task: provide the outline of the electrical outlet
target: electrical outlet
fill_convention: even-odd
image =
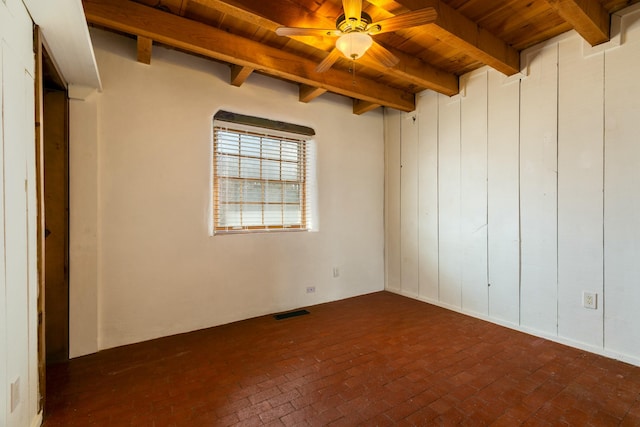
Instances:
[[[585,291],[583,291],[583,307],[591,309],[597,309],[597,293]]]
[[[315,293],[316,289],[315,286],[310,286],[306,288],[306,293]]]
[[[340,273],[339,268],[337,267],[333,267],[333,277],[335,278],[339,277]]]
[[[11,383],[10,392],[10,398],[11,412],[14,412],[18,406],[20,402],[20,378],[18,377],[15,382]]]

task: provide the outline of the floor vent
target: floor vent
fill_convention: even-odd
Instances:
[[[298,310],[274,315],[275,320],[280,320],[289,318],[294,317],[310,314],[310,312],[306,310]]]

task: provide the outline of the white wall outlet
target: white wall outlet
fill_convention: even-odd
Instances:
[[[10,398],[11,412],[13,413],[17,408],[20,402],[20,378],[18,377],[12,384],[11,382],[10,393]]]
[[[309,286],[306,288],[306,292],[307,294],[311,293],[315,293],[316,289],[315,286]]]
[[[335,278],[339,277],[340,273],[339,268],[337,267],[333,267],[333,277]]]
[[[583,291],[583,306],[586,308],[593,309],[597,309],[597,293],[593,292],[585,291]]]

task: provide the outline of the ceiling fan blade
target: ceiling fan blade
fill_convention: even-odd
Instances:
[[[393,67],[399,63],[399,59],[395,55],[378,43],[374,41],[372,45],[367,52],[371,57],[371,58],[389,68]]]
[[[343,0],[343,6],[345,18],[349,21],[357,21],[352,27],[356,27],[361,18],[362,4],[362,0]]]
[[[368,25],[366,31],[372,34],[378,34],[387,32],[391,32],[402,29],[407,29],[413,27],[432,23],[436,20],[438,15],[434,7],[428,7],[426,8],[405,13],[386,19]]]
[[[321,73],[327,71],[343,54],[335,47],[323,61],[319,63],[315,70],[316,72]]]
[[[305,36],[328,37],[336,37],[342,34],[336,29],[326,29],[308,28],[286,27],[280,27],[276,29],[276,34],[280,36]]]

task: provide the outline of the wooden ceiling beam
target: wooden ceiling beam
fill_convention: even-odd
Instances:
[[[443,42],[455,48],[463,51],[471,57],[507,75],[512,75],[520,72],[520,61],[519,52],[512,47],[506,42],[475,23],[445,3],[439,0],[396,0],[392,3],[400,4],[409,10],[416,10],[427,7],[434,7],[438,13],[437,21],[428,25],[429,33]]]
[[[231,73],[230,84],[239,88],[253,72],[254,68],[232,64],[231,67]]]
[[[326,92],[326,89],[307,85],[301,84],[299,90],[299,102],[307,103],[321,95]]]
[[[380,107],[381,105],[369,102],[354,99],[353,104],[353,113],[357,115],[360,115]]]
[[[291,2],[270,2],[250,0],[191,0],[191,1],[237,18],[260,26],[274,32],[279,26],[300,26],[316,28],[335,28],[335,21],[320,17]],[[451,96],[459,93],[457,76],[434,67],[412,56],[385,46],[389,50],[400,60],[399,64],[391,68],[386,67],[378,61],[366,55],[358,59],[358,64],[380,71],[406,81],[420,88],[427,88]],[[317,48],[314,38],[304,37],[293,37],[298,41]]]
[[[266,46],[262,44],[195,21],[167,13],[127,0],[85,0],[83,4],[88,22],[129,34],[146,37],[169,46],[229,63],[251,68],[286,80],[322,88],[341,95],[386,106],[403,111],[414,111],[416,95],[383,85],[366,78],[360,78],[353,84],[351,75],[347,72],[333,69],[323,73],[315,72],[316,63],[283,50]]]
[[[151,60],[152,48],[152,39],[138,35],[137,40],[137,61],[146,64],[150,64]]]
[[[546,0],[565,21],[571,25],[585,40],[593,46],[603,43],[609,40],[610,36],[610,16],[608,12],[598,0]]]

